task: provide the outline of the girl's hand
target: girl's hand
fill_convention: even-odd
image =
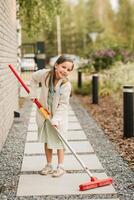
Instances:
[[[57,128],[57,125],[53,125],[53,124],[51,125],[55,128]]]
[[[34,102],[35,98],[30,98],[31,101]]]

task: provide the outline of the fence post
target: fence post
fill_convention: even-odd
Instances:
[[[98,87],[99,89],[98,84],[98,78],[99,80],[98,74],[94,74],[92,77],[92,103],[94,104],[98,104]]]
[[[123,116],[124,114],[123,119],[123,123],[124,121],[123,125],[124,137],[128,138],[129,137],[133,137],[134,135],[134,87],[132,86],[124,86],[123,89]]]
[[[82,73],[81,69],[78,69],[78,88],[81,88],[82,86]]]

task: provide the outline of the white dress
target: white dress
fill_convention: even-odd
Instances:
[[[41,129],[41,130],[38,131],[38,137],[39,141],[43,143],[47,143],[47,148],[50,149],[65,149],[65,145],[64,145],[63,141],[61,141],[57,135],[56,131],[52,125],[51,125],[49,120],[46,120],[43,125]],[[48,94],[47,102],[48,106],[48,109],[51,114],[52,114],[52,109],[53,95],[51,91],[51,89],[49,89]],[[51,117],[52,119],[52,116]]]

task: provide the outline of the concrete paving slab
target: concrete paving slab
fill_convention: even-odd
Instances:
[[[69,116],[68,119],[69,122],[78,122],[79,121],[77,117],[75,116]]]
[[[91,145],[88,141],[69,141],[70,146],[78,153],[93,153],[94,151]],[[66,153],[71,153],[69,149],[67,147]]]
[[[73,109],[69,104],[69,110],[73,110]]]
[[[36,114],[36,108],[33,109],[32,107],[31,114]]]
[[[79,122],[75,123],[71,122],[69,122],[68,126],[68,130],[71,130],[82,129],[82,128]]]
[[[36,112],[31,112],[30,115],[30,117],[35,117],[36,116]]]
[[[31,124],[32,123],[36,123],[36,121],[35,117],[30,117],[29,123]]]
[[[38,137],[38,136],[37,132],[28,132],[27,135],[26,141],[37,141]]]
[[[88,177],[85,173],[78,173],[74,174],[66,174],[63,176],[59,178],[52,178],[51,176],[31,175],[21,175],[19,181],[17,193],[17,196],[22,196],[49,195],[68,195],[89,194],[116,194],[116,192],[112,185],[104,186],[106,187],[101,187],[89,190],[83,191],[79,191],[79,184],[81,184],[87,182],[89,178]],[[99,173],[97,174],[92,174],[95,176],[99,178],[105,178],[107,177],[105,173]]]
[[[20,95],[19,93],[20,97],[24,97],[24,98],[28,97],[28,94],[23,87],[20,87]]]
[[[75,150],[76,153],[93,153],[94,151],[92,147],[88,141],[70,141],[69,143],[71,147]],[[25,147],[24,154],[40,154],[44,153],[44,145],[45,144],[36,142],[34,143],[27,143],[29,142],[25,143]],[[67,148],[65,153],[68,154],[66,153],[71,153],[69,149]]]
[[[32,131],[30,132],[34,131],[37,131],[37,124],[31,123],[29,123],[28,127],[28,131]]]
[[[75,116],[69,116],[68,119],[69,123],[75,122],[79,122],[78,118]],[[36,123],[36,121],[35,116],[31,116],[29,122],[32,123]],[[32,113],[32,115],[33,115],[33,114]]]
[[[33,104],[31,112],[35,111],[34,112],[37,110],[37,106],[35,105],[34,107],[34,104]]]
[[[30,117],[35,117],[36,115],[36,111],[32,111],[30,115]]]
[[[33,104],[31,112],[32,111],[36,111],[37,110],[37,106],[34,104]],[[69,107],[69,111],[73,111],[73,109],[70,105]]]
[[[69,132],[71,130],[82,130],[82,128],[80,124],[78,123],[71,123],[68,127]],[[28,127],[28,131],[37,131],[38,127],[37,129],[37,124],[35,123],[29,123]]]
[[[70,131],[72,130],[68,131],[68,141],[73,141],[71,140],[75,141],[73,140],[77,141],[82,140],[87,140],[87,138],[84,132],[84,131],[79,130],[81,131]],[[27,134],[27,139],[25,140],[30,141],[37,141],[38,137],[38,133],[37,130],[35,131],[28,131]]]
[[[46,162],[44,155],[40,155],[42,156],[24,156],[23,159],[21,171],[39,171],[45,166]],[[96,155],[94,154],[90,155],[90,154],[88,155],[81,155],[79,156],[80,158],[90,170],[98,170],[103,169],[103,168]],[[82,166],[79,163],[73,155],[66,155],[64,159],[64,165],[66,170],[76,171],[79,170],[83,170]],[[54,154],[53,159],[54,168],[56,168],[57,162],[57,156],[55,155]]]
[[[87,140],[87,138],[84,132],[85,131],[68,131],[68,138],[67,136],[68,140],[68,141],[73,140]]]
[[[74,114],[75,116],[75,112],[73,110],[69,110],[68,114],[69,112],[69,115],[73,115]]]

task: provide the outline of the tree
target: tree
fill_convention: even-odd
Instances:
[[[117,34],[121,37],[124,42],[124,43],[128,48],[133,49],[134,49],[134,35],[133,37],[134,33],[134,7],[132,1],[128,0],[119,0],[119,12],[117,13],[116,24],[116,30]]]
[[[55,16],[60,13],[61,8],[62,0],[23,0],[17,0],[17,1],[19,5],[18,17],[20,18],[22,25],[23,30],[25,30],[29,35],[30,36],[40,33],[41,30],[45,23],[45,29],[50,30],[52,27],[52,20],[53,16]]]

